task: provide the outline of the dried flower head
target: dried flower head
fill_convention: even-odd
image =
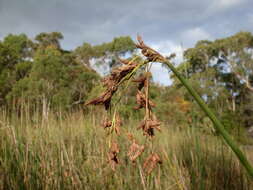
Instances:
[[[102,122],[102,127],[105,129],[111,127],[112,126],[112,122],[107,118]]]
[[[144,43],[140,36],[138,36],[138,43],[136,47],[141,49],[143,55],[148,58],[142,63],[138,63],[134,62],[135,58],[131,61],[119,59],[119,61],[123,64],[121,67],[115,68],[112,70],[111,74],[104,78],[102,81],[103,86],[106,90],[98,97],[86,103],[86,105],[92,104],[95,105],[104,105],[106,110],[110,109],[111,104],[111,100],[113,96],[117,91],[120,85],[125,81],[130,79],[135,70],[142,66],[150,62],[156,61],[159,62],[171,58],[175,55],[171,55],[169,58],[165,58],[157,52],[144,44]],[[137,105],[135,109],[145,108],[146,112],[145,119],[143,120],[138,128],[143,130],[143,134],[148,137],[153,137],[155,129],[159,131],[161,130],[160,127],[161,124],[155,117],[152,113],[152,107],[155,107],[155,104],[148,99],[149,93],[149,78],[151,74],[148,72],[138,78],[132,81],[138,83],[138,88],[136,98]],[[144,152],[145,146],[143,145],[139,145],[135,139],[132,134],[128,134],[128,138],[131,143],[127,155],[132,162],[135,162],[138,157]],[[113,133],[120,134],[120,126],[123,124],[118,114],[115,112],[113,120],[105,119],[102,124],[104,129],[110,128],[109,133]],[[108,154],[108,163],[114,172],[119,162],[118,158],[120,150],[118,145],[116,142],[112,142]],[[149,175],[157,165],[162,163],[160,158],[158,154],[152,153],[145,161],[143,166],[144,170]],[[146,70],[147,72],[150,66],[146,65]],[[141,91],[145,86],[145,94]],[[110,136],[110,142],[112,137],[114,136]]]
[[[102,122],[102,126],[104,129],[111,128],[113,125],[113,130],[114,130],[116,134],[120,134],[120,128],[122,125],[122,121],[118,113],[115,118],[115,122],[114,123],[110,120],[107,118]]]
[[[134,140],[135,142],[135,139],[132,133],[127,132],[126,134],[129,141],[133,142]]]
[[[122,121],[119,115],[119,114],[116,115],[115,124],[115,128],[114,126],[115,132],[116,134],[120,134],[120,128],[122,125]]]
[[[128,154],[129,159],[133,162],[135,162],[135,161],[143,152],[145,148],[144,145],[138,145],[134,140],[132,144],[130,147],[127,156]]]
[[[143,165],[143,168],[146,174],[148,175],[152,172],[155,167],[156,169],[157,164],[162,164],[162,162],[158,154],[156,153],[152,153],[151,155],[147,157]]]
[[[119,163],[118,155],[120,151],[118,144],[115,142],[114,141],[111,145],[108,155],[108,161],[113,171],[115,171],[116,167]]]
[[[112,88],[107,90],[100,95],[100,97],[94,99],[86,103],[85,105],[89,105],[91,104],[95,105],[99,105],[103,104],[104,105],[106,110],[108,110],[110,106],[111,100],[112,97],[115,92],[116,92],[117,88],[115,87],[116,88]]]
[[[106,87],[106,91],[101,94],[100,97],[94,99],[86,103],[85,105],[91,105],[89,104],[98,105],[104,104],[106,110],[108,110],[110,106],[112,95],[117,91],[118,87],[119,84],[124,77],[128,74],[133,71],[134,68],[138,65],[137,63],[125,60],[121,60],[121,63],[122,61],[124,65],[121,67],[113,69],[111,74],[103,79],[102,82],[103,82],[103,86]]]
[[[145,119],[142,121],[137,129],[141,129],[143,130],[143,134],[146,136],[153,137],[154,135],[154,129],[158,129],[156,130],[161,131],[160,125],[162,124],[156,119],[152,118],[150,119]]]
[[[136,44],[136,47],[141,49],[143,51],[141,51],[144,56],[147,57],[148,61],[153,62],[160,62],[164,61],[165,58],[160,54],[156,51],[146,45],[143,41],[140,35],[137,36],[138,44]]]
[[[147,107],[146,106],[146,95],[139,90],[138,89],[136,96],[136,103],[139,104],[135,107],[133,108],[136,110],[143,108]],[[155,107],[155,105],[150,99],[148,102],[148,108],[151,109],[151,107]]]
[[[131,81],[138,83],[138,90],[140,90],[144,87],[147,87],[149,77],[151,76],[151,73],[147,72],[146,71],[145,75],[142,75],[138,78]]]

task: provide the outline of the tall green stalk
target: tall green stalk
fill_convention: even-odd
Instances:
[[[187,80],[183,77],[181,75],[172,64],[168,61],[165,61],[164,59],[163,63],[167,65],[181,82],[185,87],[188,91],[193,97],[202,109],[212,121],[216,129],[221,135],[229,146],[231,148],[247,171],[250,176],[253,177],[253,168],[242,151],[241,151],[239,147],[236,143],[228,133],[225,129],[222,123],[218,120],[214,114],[207,106],[202,99],[196,92],[189,84]]]

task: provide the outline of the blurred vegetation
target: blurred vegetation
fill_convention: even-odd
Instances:
[[[24,34],[16,35],[10,34],[0,41],[0,105],[2,117],[0,119],[0,177],[0,188],[15,189],[21,185],[23,189],[41,189],[55,187],[62,189],[69,189],[85,187],[96,189],[106,188],[127,189],[145,188],[140,184],[140,177],[138,167],[132,170],[122,166],[121,170],[115,174],[109,172],[105,173],[97,164],[105,161],[105,153],[104,137],[95,128],[101,121],[104,114],[103,107],[85,107],[83,103],[98,96],[103,90],[101,81],[102,77],[94,68],[94,64],[105,66],[110,70],[119,65],[118,57],[133,57],[138,53],[131,38],[127,36],[117,37],[110,42],[94,45],[85,42],[81,46],[69,51],[62,49],[60,41],[64,36],[58,32],[38,34],[33,40],[29,38]],[[153,111],[159,120],[163,122],[163,132],[157,146],[162,146],[166,160],[159,173],[145,180],[148,189],[160,188],[183,189],[190,187],[194,189],[219,189],[220,185],[226,189],[250,189],[250,182],[229,152],[216,137],[217,132],[213,130],[212,123],[205,115],[176,78],[168,73],[173,82],[171,86],[164,86],[151,82],[150,89],[150,97],[156,105]],[[229,132],[240,143],[246,145],[252,145],[252,140],[247,132],[248,128],[253,126],[253,35],[248,32],[240,32],[232,36],[212,41],[203,40],[196,43],[194,47],[187,49],[184,53],[184,60],[177,67],[181,74],[189,80],[191,84],[209,106],[213,110]],[[136,90],[135,83],[129,83],[122,87],[116,94],[111,103],[115,103],[120,97],[120,103],[117,108],[122,118],[130,130],[138,125],[137,121],[143,118],[144,112],[134,110]],[[100,145],[101,151],[97,150],[96,145]],[[109,180],[116,177],[118,181]],[[77,113],[78,120],[74,121]],[[86,171],[89,175],[85,176]]]
[[[60,43],[64,36],[58,32],[40,33],[33,39],[28,38],[25,34],[16,35],[10,34],[0,41],[0,107],[6,107],[10,110],[22,110],[22,106],[28,103],[32,113],[34,109],[38,110],[46,117],[50,109],[72,110],[80,107],[87,111],[83,104],[89,99],[96,97],[102,90],[101,80],[102,76],[95,71],[92,63],[112,69],[119,64],[118,57],[127,56],[131,59],[137,52],[134,43],[129,36],[116,37],[110,42],[94,45],[85,42],[74,50],[68,51],[62,49]],[[212,41],[202,40],[196,43],[195,47],[187,49],[184,53],[184,61],[177,66],[181,74],[185,76],[196,90],[203,98],[210,108],[214,110],[230,132],[234,134],[245,133],[244,129],[253,125],[253,111],[252,107],[253,101],[253,35],[248,32],[241,32],[229,37]],[[160,120],[169,125],[181,128],[183,127],[198,126],[206,132],[206,125],[212,125],[179,82],[171,75],[172,86],[167,87],[152,83],[150,93],[152,98],[156,104],[154,111]],[[123,118],[140,118],[142,113],[133,110],[136,92],[132,86],[136,84],[130,83],[127,90],[117,96],[122,96],[119,109]]]
[[[186,128],[182,129],[174,128],[168,128],[166,124],[162,126],[162,132],[157,134],[153,142],[152,149],[145,149],[143,153],[134,164],[130,162],[127,156],[127,149],[132,143],[128,138],[127,134],[131,133],[140,143],[146,140],[141,131],[136,131],[137,122],[131,119],[123,125],[121,129],[121,135],[117,137],[120,148],[119,159],[120,163],[114,172],[108,162],[107,154],[109,150],[109,140],[104,130],[100,125],[103,113],[94,111],[84,115],[83,112],[70,112],[61,115],[59,112],[50,112],[48,121],[43,123],[38,113],[31,117],[29,112],[24,112],[22,116],[9,118],[4,110],[0,114],[0,189],[114,189],[173,189],[177,190],[190,189],[194,190],[199,189],[211,190],[215,189],[230,190],[251,190],[253,186],[252,180],[247,176],[246,172],[229,148],[218,137],[211,135],[203,135],[203,133],[195,128]],[[144,173],[144,169],[142,164],[151,151],[159,152],[163,162],[148,177]],[[245,148],[245,152],[249,158],[253,161],[252,148],[248,149]]]

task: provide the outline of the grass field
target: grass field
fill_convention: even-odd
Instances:
[[[119,159],[119,163],[114,172],[108,163],[109,139],[104,129],[100,127],[101,117],[95,115],[85,115],[81,112],[65,114],[50,114],[48,120],[41,121],[36,115],[32,117],[27,115],[15,116],[9,116],[2,110],[0,117],[0,189],[99,189],[170,189],[174,190],[181,189],[201,189],[205,190],[222,189],[234,190],[247,189],[253,189],[253,182],[247,175],[245,171],[240,165],[236,158],[219,137],[209,134],[204,134],[193,128],[180,129],[170,126],[162,126],[162,133],[157,132],[154,141],[147,141],[141,131],[137,131],[138,121],[125,121],[121,129],[121,135],[114,137],[119,143],[120,148]],[[151,147],[145,150],[143,154],[137,159],[136,163],[131,163],[127,156],[128,149],[131,143],[126,134],[131,133],[139,143]],[[162,164],[158,165],[149,176],[144,172],[143,165],[144,159],[152,152],[158,153],[162,160]],[[246,153],[250,157],[252,150],[248,149]]]

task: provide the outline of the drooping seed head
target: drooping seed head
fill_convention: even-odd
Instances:
[[[153,153],[147,157],[143,165],[143,168],[146,174],[148,175],[156,168],[158,164],[162,164],[162,160],[161,159],[157,153]]]

